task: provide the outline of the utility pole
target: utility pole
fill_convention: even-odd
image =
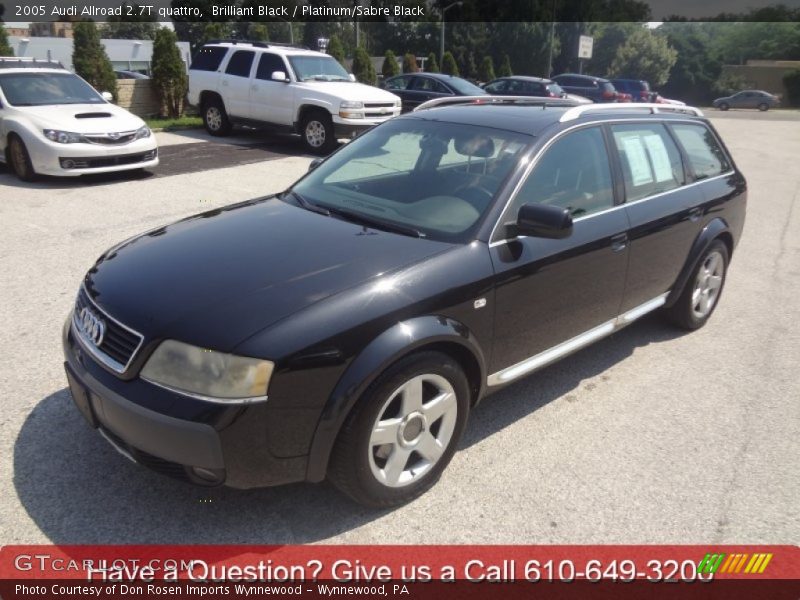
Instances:
[[[440,55],[439,59],[440,63],[440,69],[443,62],[443,58],[445,50],[445,14],[447,10],[456,6],[460,6],[464,3],[460,0],[448,5],[441,10],[441,22],[440,45]]]

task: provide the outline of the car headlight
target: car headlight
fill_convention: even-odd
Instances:
[[[342,101],[340,104],[340,109],[363,109],[363,102],[359,101]]]
[[[45,129],[43,132],[46,138],[52,141],[64,144],[74,143],[78,143],[83,140],[83,136],[78,133],[57,130],[49,129]]]
[[[160,344],[142,369],[141,377],[151,383],[206,400],[227,403],[247,403],[265,400],[274,364],[269,361],[223,353],[197,347],[173,340],[166,340]]]
[[[136,131],[134,139],[136,140],[144,138],[147,138],[151,136],[151,131],[148,126],[145,125]]]

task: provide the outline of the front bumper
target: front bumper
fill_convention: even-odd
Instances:
[[[384,118],[350,119],[346,119],[334,114],[333,119],[334,132],[337,139],[357,137],[361,133],[396,116],[393,112]],[[400,115],[399,108],[395,112]]]
[[[97,429],[120,453],[142,465],[166,475],[204,486],[226,485],[237,488],[261,487],[301,481],[305,478],[308,456],[276,457],[270,450],[269,430],[264,420],[276,418],[263,403],[249,406],[220,406],[203,403],[198,416],[197,401],[153,386],[139,379],[124,381],[104,371],[83,348],[73,332],[70,318],[64,326],[63,345],[67,378],[74,403],[91,427]],[[174,414],[153,410],[154,405],[163,407]],[[173,415],[184,413],[194,418],[180,418]]]
[[[144,168],[153,168],[159,164],[157,143],[154,134],[147,138],[143,138],[126,144],[114,145],[83,143],[61,144],[39,137],[24,140],[35,171],[40,174],[54,176],[75,176],[105,173]],[[70,167],[68,161],[72,161],[75,166]]]

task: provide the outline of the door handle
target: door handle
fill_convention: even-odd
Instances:
[[[629,239],[627,233],[623,233],[613,236],[611,239],[611,248],[614,253],[624,251],[628,244]]]
[[[689,210],[689,217],[690,221],[695,222],[701,218],[703,214],[703,209],[700,207],[695,207]]]

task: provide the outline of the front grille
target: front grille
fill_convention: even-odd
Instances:
[[[77,298],[73,315],[73,322],[83,343],[91,353],[117,372],[123,372],[128,366],[142,342],[143,337],[139,334],[118,323],[103,312],[91,301],[82,287]],[[89,308],[104,324],[104,334],[99,346],[95,345],[88,337],[82,334],[81,325],[81,313],[84,308]]]
[[[157,157],[157,151],[156,149],[143,153],[132,154],[107,157],[89,157],[81,158],[63,157],[59,159],[61,167],[65,169],[77,169],[100,168],[133,164],[150,161]]]
[[[84,139],[90,143],[104,145],[120,145],[129,143],[135,139],[136,134],[135,130],[130,132],[118,133],[115,138],[113,134],[90,134],[84,135]]]
[[[381,102],[371,103],[367,102],[369,103],[364,103],[365,109],[382,108],[394,108],[395,104],[392,102]]]

